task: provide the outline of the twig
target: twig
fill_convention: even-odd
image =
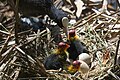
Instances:
[[[81,22],[90,18],[96,14],[97,13],[94,13],[90,15],[91,16],[86,17],[81,20],[81,19],[76,22],[73,26],[74,27],[81,23]]]
[[[118,40],[116,49],[115,53],[114,62],[114,67],[116,65],[117,57],[119,48],[120,38],[120,34],[119,36],[119,40]]]
[[[50,80],[48,79],[55,80],[57,79],[55,77],[31,77],[27,78],[18,78],[18,80],[34,80],[32,79],[37,80],[43,80],[41,79],[45,80],[43,79]]]
[[[3,26],[1,22],[0,25],[1,26],[5,29],[5,30],[9,32],[6,28],[6,27]]]
[[[21,48],[17,47],[15,47],[18,51],[24,55],[26,55],[27,59],[28,58],[31,63],[34,63],[35,61],[31,56],[26,54]]]
[[[11,47],[11,48],[6,51],[6,52],[1,55],[2,57],[0,60],[0,67],[3,63],[5,59],[6,61],[6,58],[10,57],[10,53],[14,48],[14,46]]]
[[[23,35],[24,34],[31,33],[29,32],[33,30],[32,29],[28,29],[30,30],[23,31],[19,33],[17,34],[19,35]]]
[[[14,13],[15,11],[15,17],[16,21],[15,26],[15,40],[16,44],[19,44],[18,39],[18,34],[19,22],[19,21],[18,8],[19,0],[16,0],[15,8]]]
[[[97,35],[99,34],[94,30],[93,31],[98,39],[101,41],[105,48],[106,47],[107,47],[105,43],[100,36],[101,35]]]
[[[0,72],[0,80],[4,80],[4,77],[6,77],[10,80],[13,80],[11,77],[3,72]]]
[[[106,34],[105,34],[104,38],[106,38],[106,37],[114,27],[119,20],[118,18],[113,25],[111,29],[110,28]]]
[[[116,18],[105,14],[101,14],[101,16],[108,18],[115,20],[116,20]],[[94,9],[91,9],[98,14],[100,13],[100,12]]]
[[[2,54],[2,52],[3,54],[9,41],[11,36],[8,36],[5,42],[0,51],[0,57]]]
[[[15,73],[15,76],[13,80],[17,80],[21,69],[21,66],[20,69],[19,67]]]
[[[100,13],[90,18],[83,23],[80,24],[76,26],[75,27],[74,25],[75,29],[79,27],[80,26],[84,25],[90,21],[91,20],[97,17],[103,13],[104,12],[100,12]]]
[[[4,53],[4,52],[9,41],[11,37],[11,35],[8,35],[8,36],[4,44],[0,50],[0,57],[1,59],[1,54]],[[14,28],[12,28],[9,32],[11,33],[12,32]]]
[[[41,74],[43,77],[47,77],[50,76],[46,71],[42,64],[38,59],[37,57],[35,58],[36,64],[37,65],[38,65],[41,72]]]
[[[39,59],[35,59],[33,60],[32,57],[31,57],[23,52],[20,48],[24,47],[24,46],[33,41],[42,34],[47,31],[45,30],[38,34],[39,36],[36,36],[31,39],[31,40],[24,44],[23,45],[19,45],[16,47],[18,51],[22,52],[23,55],[27,55],[28,58],[32,61],[36,63],[35,64],[39,66],[39,68],[41,75],[47,77],[48,75],[48,73],[47,73],[42,65],[43,64],[39,61],[37,60]],[[35,60],[36,61],[34,61],[34,60]],[[32,59],[32,60],[31,60],[31,59]]]
[[[120,78],[111,71],[110,72],[110,68],[107,72],[109,74],[117,80],[120,80]]]
[[[0,33],[10,35],[10,33],[5,31],[0,30]]]
[[[16,34],[18,34],[18,30],[19,20],[18,10],[18,6],[19,0],[16,0],[16,4],[15,5],[14,0],[7,0],[8,4],[10,5],[13,10],[15,14],[15,18],[16,20],[14,28],[15,28],[15,40],[16,44],[18,44],[18,40],[16,39],[18,39],[18,35]]]
[[[119,13],[120,11],[117,11],[112,13],[108,16],[111,16]]]
[[[120,1],[118,0],[116,0],[119,7],[120,9]]]
[[[12,58],[15,56],[11,56],[13,57],[10,57],[9,61],[8,59],[4,66],[2,70],[1,71],[1,72],[5,72],[5,68],[6,70],[9,64],[12,60]],[[15,52],[15,54],[16,54],[16,53]]]
[[[76,4],[75,6],[74,0],[70,0],[75,10],[74,15],[76,15],[77,9]]]
[[[28,44],[29,44],[35,40],[36,40],[37,36],[34,37],[30,40],[27,42],[23,44],[19,45],[19,47],[23,47],[27,45]],[[38,34],[39,36],[39,37],[44,33],[47,31],[45,30],[43,31]],[[46,33],[46,35],[47,35],[47,34]],[[45,36],[45,35],[44,34],[44,36]]]

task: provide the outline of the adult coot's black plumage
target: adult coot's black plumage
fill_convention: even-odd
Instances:
[[[23,31],[28,29],[33,28],[33,31],[37,32],[38,29],[42,30],[41,31],[46,29],[45,25],[44,27],[43,19],[39,18],[41,19],[38,18],[30,17],[22,17],[20,18],[20,22],[21,28],[20,26],[21,29],[19,30]]]
[[[24,15],[25,16],[34,16],[43,15],[47,15],[56,22],[59,26],[60,27],[62,28],[64,25],[63,26],[62,21],[63,17],[67,17],[67,14],[64,12],[60,10],[55,7],[52,0],[19,0],[18,9],[18,11]],[[12,4],[12,0],[7,0],[10,5]],[[13,0],[15,4],[16,1],[17,0]],[[68,18],[63,18],[66,19]]]

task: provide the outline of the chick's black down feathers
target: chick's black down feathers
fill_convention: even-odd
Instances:
[[[79,40],[74,40],[76,41],[71,41],[70,46],[67,50],[69,53],[69,58],[73,60],[76,60],[79,55],[84,52],[85,52],[85,48],[84,47]]]
[[[73,60],[76,60],[78,56],[82,53],[88,53],[88,51],[81,41],[80,40],[79,36],[76,34],[74,29],[72,30],[70,30],[69,33],[69,38],[68,42],[70,43],[70,47],[66,50],[69,52],[69,58]]]
[[[63,69],[67,63],[68,55],[66,50],[68,49],[69,45],[63,42],[61,42],[58,44],[58,48],[54,49],[54,52],[51,52],[51,54],[45,58],[44,63],[45,68],[49,70],[50,69],[54,69],[54,70],[62,68]]]
[[[67,59],[65,58],[61,58],[61,56],[57,54],[51,54],[51,55],[47,57],[44,61],[44,67],[48,70],[52,69],[56,70],[62,68],[63,68],[64,64],[63,66],[65,60]]]

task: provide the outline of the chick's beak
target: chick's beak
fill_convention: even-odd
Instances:
[[[63,31],[66,35],[68,39],[68,25],[69,19],[67,17],[63,17],[62,19]]]
[[[71,46],[67,44],[66,43],[66,48],[69,48]]]

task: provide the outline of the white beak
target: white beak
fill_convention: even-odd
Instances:
[[[62,24],[64,27],[63,26],[63,31],[66,35],[68,39],[68,25],[69,19],[67,17],[63,17],[62,20]]]

